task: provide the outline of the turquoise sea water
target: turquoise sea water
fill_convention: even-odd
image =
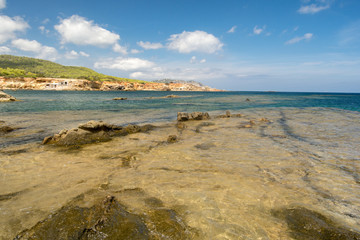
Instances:
[[[115,92],[83,91],[79,92],[71,91],[33,91],[20,90],[16,91],[5,91],[9,94],[23,101],[10,104],[0,104],[0,114],[13,113],[29,113],[59,111],[72,111],[91,110],[117,112],[135,112],[142,109],[163,110],[168,110],[169,112],[186,111],[206,111],[229,110],[239,110],[248,108],[291,107],[299,108],[314,107],[338,108],[343,110],[360,111],[360,94],[346,93],[298,93],[276,92],[147,92],[143,91],[129,92]],[[164,99],[158,98],[173,94],[180,96],[180,98]],[[111,101],[115,97],[124,97],[129,99],[125,101]]]

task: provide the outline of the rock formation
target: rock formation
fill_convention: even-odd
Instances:
[[[0,91],[0,102],[7,102],[16,101],[18,100],[14,97],[9,95],[4,92]]]
[[[141,126],[133,125],[129,125],[125,127],[110,124],[99,121],[90,121],[84,124],[81,124],[76,128],[69,130],[62,130],[57,134],[44,138],[43,144],[53,144],[61,146],[65,146],[80,145],[98,142],[103,142],[111,140],[112,137],[117,136],[122,136],[139,132],[145,132],[149,131],[155,127],[152,125],[145,125]]]

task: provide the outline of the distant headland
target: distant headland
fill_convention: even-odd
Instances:
[[[95,72],[89,68],[72,66],[64,66],[50,61],[32,58],[7,55],[0,55],[0,89],[17,89],[40,90],[90,90],[109,91],[113,90],[124,91],[135,91],[139,90],[148,91],[222,91],[217,89],[205,86],[200,83],[193,81],[173,80],[169,79],[159,80],[152,82],[111,76]]]

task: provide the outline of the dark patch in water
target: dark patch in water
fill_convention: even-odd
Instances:
[[[135,239],[193,239],[195,232],[189,227],[184,222],[175,210],[165,208],[161,200],[151,197],[142,198],[146,195],[142,189],[128,189],[120,192],[126,195],[136,193],[134,196],[137,200],[143,201],[147,207],[135,213],[130,212],[125,205],[121,204],[114,196],[108,196],[103,200],[96,201],[94,205],[90,207],[82,207],[81,203],[86,199],[84,193],[78,196],[68,204],[38,223],[30,229],[25,230],[16,236],[15,239],[51,239],[55,240],[60,239],[94,240],[105,239],[126,239],[130,240]]]
[[[203,144],[199,144],[195,145],[195,149],[196,148],[203,150],[207,150],[216,146],[214,143],[201,143]]]
[[[336,223],[331,219],[317,212],[301,207],[297,208],[288,208],[276,210],[272,211],[273,216],[285,220],[289,228],[291,237],[298,240],[356,240],[360,239],[360,233],[351,230],[341,226]]]

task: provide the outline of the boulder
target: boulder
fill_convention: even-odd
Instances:
[[[178,112],[177,115],[177,120],[180,121],[197,120],[203,120],[210,119],[210,117],[208,113],[206,112],[193,112],[189,114],[189,113],[182,112]]]
[[[16,101],[18,100],[14,97],[9,95],[4,92],[0,91],[0,102],[9,102]]]

